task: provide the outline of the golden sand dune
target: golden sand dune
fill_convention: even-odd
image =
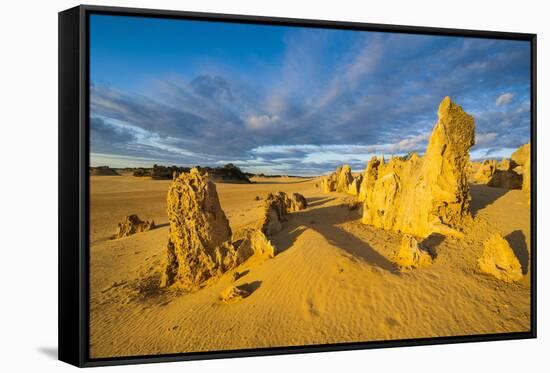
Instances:
[[[483,254],[483,242],[498,231],[510,244],[525,274],[529,274],[529,212],[528,195],[520,190],[508,190],[478,185],[471,185],[473,221],[463,227],[465,236],[463,240],[434,235],[418,243],[435,251],[433,263],[418,270],[400,271],[394,261],[395,251],[401,247],[402,235],[361,223],[361,210],[352,208],[355,197],[339,193],[324,194],[315,184],[320,184],[320,179],[280,178],[253,178],[254,184],[216,184],[221,206],[229,222],[234,241],[263,217],[265,199],[270,192],[300,193],[307,198],[308,209],[288,214],[281,231],[272,235],[271,240],[279,252],[273,259],[252,257],[236,268],[225,273],[212,285],[189,294],[172,287],[162,290],[158,285],[168,237],[168,218],[166,212],[166,193],[171,182],[140,179],[129,176],[109,178],[91,176],[91,241],[90,270],[91,312],[90,335],[92,357],[103,357],[317,344],[523,331],[530,328],[530,276],[524,276],[516,283],[505,283],[480,272],[477,261]],[[137,213],[142,219],[154,219],[159,228],[116,240],[108,240],[121,217]]]

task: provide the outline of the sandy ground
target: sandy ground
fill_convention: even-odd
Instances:
[[[526,331],[530,329],[530,283],[529,279],[530,227],[528,198],[524,191],[472,186],[474,221],[465,228],[466,239],[433,238],[427,243],[438,252],[434,264],[428,268],[399,272],[388,258],[400,243],[400,235],[360,224],[360,212],[347,207],[353,197],[335,193],[325,194],[315,187],[316,180],[295,178],[255,179],[256,184],[217,184],[220,200],[235,235],[259,219],[264,201],[255,200],[256,195],[263,199],[270,191],[298,192],[307,197],[310,208],[291,214],[283,229],[273,240],[279,252],[274,259],[251,259],[236,270],[246,273],[234,283],[229,272],[217,283],[192,294],[158,289],[159,270],[168,234],[165,199],[169,181],[157,181],[126,176],[91,176],[91,269],[90,332],[92,357],[105,357],[269,347]],[[482,241],[497,230],[512,244],[526,275],[520,283],[506,284],[478,272],[476,260],[482,253]],[[125,215],[136,213],[143,219],[154,219],[159,228],[122,239],[110,240],[118,221]],[[228,304],[219,301],[220,292],[232,284],[244,286],[253,293],[243,300]]]

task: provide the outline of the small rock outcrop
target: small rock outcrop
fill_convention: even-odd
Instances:
[[[438,112],[439,119],[432,132],[425,155],[421,157],[414,153],[407,157],[393,157],[387,164],[375,162],[374,158],[369,162],[370,169],[365,178],[365,197],[363,209],[363,223],[390,230],[398,231],[425,238],[432,233],[462,238],[463,234],[456,229],[469,216],[469,204],[471,199],[467,179],[467,169],[469,162],[469,149],[474,143],[474,118],[464,112],[461,107],[452,102],[447,96],[440,104]],[[369,180],[369,172],[373,175]]]
[[[307,201],[304,196],[298,193],[293,193],[290,198],[285,192],[278,192],[276,193],[270,193],[267,197],[265,201],[264,213],[259,226],[259,230],[267,236],[280,232],[286,215],[291,212],[303,210],[307,207]]]
[[[237,250],[238,254],[241,258],[239,258],[239,263],[254,255],[261,257],[272,258],[276,255],[276,249],[266,235],[260,230],[252,230],[239,245]]]
[[[479,267],[482,272],[493,276],[500,280],[507,282],[512,282],[519,281],[523,277],[521,265],[509,244],[500,234],[496,233],[483,242],[484,249],[482,255],[478,260]]]
[[[479,166],[476,172],[473,177],[473,180],[477,183],[481,184],[485,184],[489,183],[494,174],[497,169],[497,164],[495,160],[484,160]]]
[[[306,198],[302,195],[298,193],[292,193],[290,200],[291,201],[289,209],[290,212],[299,211],[306,209],[308,206]]]
[[[133,214],[124,217],[122,221],[118,223],[118,226],[113,238],[117,239],[130,236],[137,233],[148,231],[154,228],[155,224],[153,220],[149,221],[142,221],[137,215]]]
[[[412,268],[418,268],[428,266],[432,264],[433,260],[431,252],[420,244],[412,235],[403,235],[400,247],[398,251],[394,253],[393,262],[403,269]]]
[[[243,288],[240,288],[235,286],[231,286],[227,288],[221,293],[220,299],[224,302],[229,303],[243,299],[249,296],[250,292]]]

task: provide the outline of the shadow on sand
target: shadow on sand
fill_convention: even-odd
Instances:
[[[240,285],[237,286],[237,288],[247,291],[250,295],[251,294],[257,290],[260,286],[262,282],[263,281],[252,281],[254,282],[247,283]]]
[[[491,187],[483,185],[470,184],[470,189],[472,197],[472,200],[470,204],[470,209],[473,215],[476,216],[479,210],[480,210],[495,202],[498,199],[507,193],[509,190],[507,189]]]
[[[323,205],[335,199],[335,197],[309,197],[311,198],[307,198],[308,207],[314,207]]]
[[[307,229],[312,229],[324,236],[327,241],[331,244],[338,247],[357,258],[365,261],[372,265],[395,274],[399,273],[398,267],[371,247],[369,243],[342,229],[338,225],[357,219],[359,216],[356,211],[350,211],[347,205],[340,205],[324,207],[296,212],[289,215],[288,220],[284,225],[283,231],[275,237],[278,254],[290,248],[299,236]],[[329,202],[320,200],[316,202]]]
[[[504,237],[508,241],[514,252],[519,261],[522,268],[522,272],[524,275],[528,273],[529,261],[529,252],[527,247],[526,238],[524,234],[521,230],[516,230]]]

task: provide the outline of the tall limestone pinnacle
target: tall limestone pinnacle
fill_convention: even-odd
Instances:
[[[369,171],[370,180],[364,184],[365,188],[364,195],[363,223],[386,229],[404,232],[422,237],[435,233],[460,237],[461,233],[455,229],[469,213],[470,195],[466,171],[469,159],[469,148],[474,145],[475,127],[473,117],[468,114],[459,106],[453,103],[449,97],[445,97],[439,106],[438,115],[439,119],[433,129],[425,155],[421,157],[414,153],[408,157],[393,157],[386,163],[372,159]]]
[[[231,256],[233,250],[230,244],[232,234],[228,220],[220,206],[215,184],[209,180],[196,169],[192,169],[190,173],[183,173],[175,178],[169,188],[167,196],[167,211],[170,225],[166,263],[161,282],[161,286],[167,286],[177,282],[187,288],[191,289],[198,286],[218,273],[224,271],[224,260]]]

